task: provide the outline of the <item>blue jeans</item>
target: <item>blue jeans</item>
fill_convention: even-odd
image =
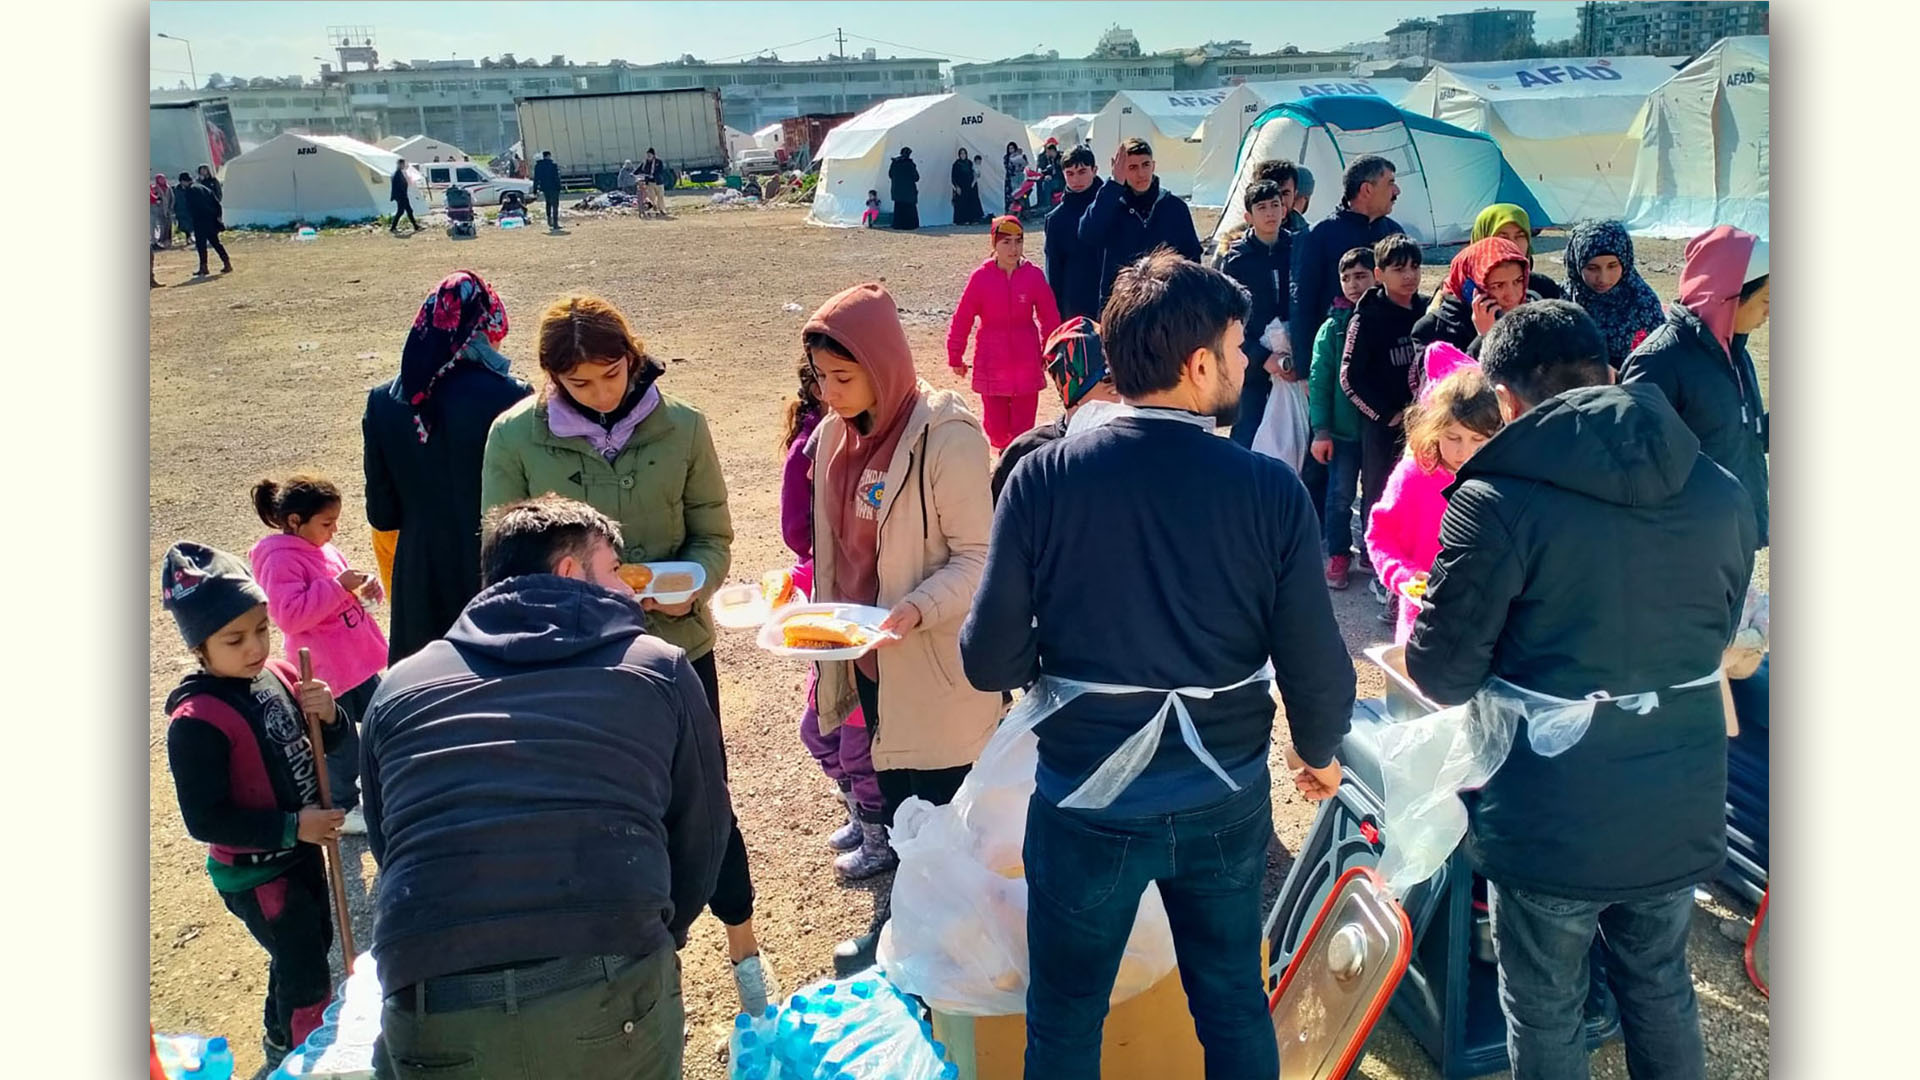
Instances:
[[[1029,891],[1028,925],[1031,979],[1027,999],[1026,1076],[1058,1080],[1098,1080],[1108,1001],[1145,886],[1157,881],[1168,914],[1180,972],[1205,1057],[1207,1080],[1276,1080],[1279,1064],[1260,968],[1262,881],[1273,831],[1268,780],[1264,776],[1228,798],[1202,809],[1142,818],[1111,819],[1056,807],[1037,795],[1030,800],[1024,855]]]
[[[1597,930],[1606,943],[1609,976],[1619,1005],[1629,1075],[1635,1080],[1703,1080],[1705,1068],[1697,1005],[1685,951],[1693,906],[1693,887],[1649,899],[1614,903],[1559,898],[1491,883],[1490,907],[1502,1010],[1507,1020],[1507,1042],[1513,1080],[1583,1080],[1590,1075],[1583,1016],[1589,992],[1588,953]]]
[[[1352,509],[1360,476],[1362,454],[1360,442],[1334,439],[1331,459],[1326,467],[1327,475],[1322,521],[1324,543],[1329,557],[1350,556],[1353,548]]]

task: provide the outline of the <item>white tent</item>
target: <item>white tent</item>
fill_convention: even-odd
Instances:
[[[1491,136],[1555,221],[1571,222],[1586,218],[1619,218],[1627,203],[1636,145],[1627,135],[1647,96],[1673,75],[1680,58],[1631,56],[1614,58],[1542,59],[1436,65],[1399,103],[1406,110]]]
[[[1043,149],[1047,138],[1055,138],[1063,153],[1068,152],[1085,140],[1095,114],[1054,114],[1028,126],[1030,151],[1036,155]]]
[[[782,126],[778,121],[755,131],[751,137],[756,147],[762,149],[774,149],[780,145],[782,134]]]
[[[1725,38],[1654,92],[1635,121],[1633,135],[1638,148],[1624,220],[1635,234],[1688,238],[1717,224],[1728,224],[1767,239],[1770,219],[1770,82],[1769,39],[1765,36]]]
[[[1180,197],[1189,196],[1200,161],[1200,143],[1192,141],[1199,126],[1228,95],[1227,89],[1195,91],[1168,91],[1124,90],[1116,93],[1090,124],[1089,137],[1103,174],[1106,170],[1106,163],[1122,141],[1135,136],[1146,139],[1154,151],[1155,173],[1164,189]]]
[[[390,179],[400,160],[398,155],[344,136],[318,136],[284,133],[227,163],[223,202],[226,223],[238,227],[277,227],[300,223],[318,224],[332,218],[345,223],[374,220],[390,209]],[[426,205],[419,175],[409,169],[409,183],[415,205]]]
[[[1246,132],[1257,116],[1273,105],[1292,100],[1299,100],[1328,95],[1327,84],[1311,84],[1294,81],[1247,82],[1232,87],[1195,132],[1193,137],[1200,140],[1200,158],[1193,182],[1190,202],[1196,206],[1223,207],[1238,164],[1238,153]],[[1377,90],[1367,82],[1336,84],[1339,93],[1378,95]]]
[[[468,160],[468,155],[457,146],[423,135],[418,135],[405,140],[389,150],[411,164],[430,163],[434,161],[447,162]]]
[[[1505,161],[1497,144],[1489,137],[1397,109],[1378,96],[1324,96],[1272,106],[1254,120],[1211,245],[1216,251],[1225,234],[1246,220],[1240,197],[1251,180],[1251,165],[1268,158],[1283,158],[1305,165],[1315,173],[1317,190],[1338,194],[1345,164],[1365,155],[1382,155],[1395,165],[1400,196],[1390,215],[1412,238],[1425,246],[1465,242],[1479,211],[1491,203],[1514,203],[1525,209],[1537,227],[1552,223],[1528,188]]]
[[[375,145],[380,149],[390,151],[407,141],[408,137],[393,135],[389,135],[379,140]]]
[[[737,160],[741,150],[752,149],[757,147],[754,137],[729,126],[724,127],[729,160]]]
[[[808,222],[845,228],[860,226],[868,190],[877,191],[885,208],[892,209],[889,167],[902,148],[910,148],[919,173],[919,220],[922,227],[952,224],[950,170],[960,148],[985,158],[988,175],[978,184],[984,209],[991,216],[1005,211],[1005,195],[996,169],[1008,142],[1025,143],[1026,128],[1019,120],[957,93],[893,99],[879,103],[834,128],[814,154],[822,170]]]

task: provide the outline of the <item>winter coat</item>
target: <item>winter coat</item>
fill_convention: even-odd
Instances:
[[[1423,373],[1419,360],[1422,349],[1411,340],[1411,332],[1430,298],[1417,292],[1407,309],[1388,298],[1384,285],[1377,285],[1363,295],[1349,323],[1339,375],[1340,387],[1359,414],[1374,422],[1393,423],[1411,402]]]
[[[1098,186],[1091,186],[1083,192],[1065,191],[1059,203],[1046,215],[1044,227],[1045,272],[1062,320],[1082,316],[1098,321],[1099,313],[1101,253],[1097,247],[1082,243],[1079,237],[1080,220],[1098,192]]]
[[[1445,490],[1454,482],[1454,474],[1441,465],[1427,472],[1410,454],[1400,458],[1367,518],[1365,537],[1368,557],[1380,582],[1388,589],[1398,608],[1395,642],[1404,645],[1412,631],[1415,608],[1401,598],[1400,587],[1422,573],[1429,573],[1440,552],[1440,526],[1447,504]]]
[[[1733,359],[1696,313],[1676,301],[1668,309],[1666,321],[1630,354],[1619,375],[1622,384],[1649,383],[1659,387],[1691,431],[1701,440],[1703,452],[1738,478],[1751,499],[1761,547],[1768,546],[1770,421],[1759,391],[1757,375],[1743,335],[1732,337]]]
[[[409,186],[405,167],[397,168],[390,178],[390,200],[396,203],[409,198]]]
[[[1314,337],[1309,380],[1309,423],[1315,437],[1326,436],[1339,441],[1357,441],[1360,437],[1359,412],[1339,386],[1341,364],[1349,325],[1355,308],[1343,295],[1335,300],[1334,306]]]
[[[1261,341],[1271,320],[1288,320],[1290,307],[1290,283],[1293,238],[1284,229],[1280,230],[1273,245],[1266,245],[1250,228],[1228,247],[1218,268],[1247,288],[1251,297],[1251,307],[1245,323],[1245,340],[1242,347],[1248,362],[1246,378],[1258,382],[1269,381],[1264,366],[1272,351]],[[1294,369],[1303,375],[1308,352],[1302,351]]]
[[[216,235],[225,230],[221,200],[210,188],[197,181],[178,187],[176,195],[177,200],[183,198],[187,206],[192,229],[197,234]]]
[[[947,337],[948,364],[955,368],[964,363],[969,335],[975,337],[971,387],[981,396],[1035,393],[1046,388],[1041,344],[1062,322],[1047,281],[1038,267],[1022,258],[1010,276],[991,257],[971,273],[951,319]],[[976,318],[979,324],[977,336],[974,332]]]
[[[1109,179],[1097,186],[1095,196],[1079,220],[1078,235],[1083,248],[1097,251],[1100,268],[1097,307],[1102,309],[1120,269],[1163,244],[1190,260],[1198,263],[1203,254],[1187,203],[1163,188],[1157,177],[1145,195],[1136,197],[1124,183]],[[1137,208],[1143,204],[1147,207],[1144,214]]]
[[[261,538],[249,552],[253,576],[268,595],[268,614],[284,636],[287,658],[295,661],[302,647],[310,650],[315,678],[326,683],[338,695],[355,689],[387,665],[388,641],[357,595],[338,584],[336,578],[351,567],[344,555],[331,543],[318,547],[295,535],[277,532]]]
[[[479,559],[482,455],[495,417],[532,393],[530,384],[477,363],[460,363],[442,375],[433,389],[437,410],[432,439],[420,443],[411,406],[394,398],[392,382],[370,389],[362,420],[367,519],[373,529],[398,531],[390,598],[388,661],[397,662],[445,633],[481,586]]]
[[[992,516],[987,443],[979,421],[967,410],[961,395],[921,384],[917,400],[886,473],[879,512],[878,606],[889,609],[910,599],[922,614],[922,623],[901,642],[875,651],[878,668],[879,715],[868,717],[875,769],[942,769],[973,764],[1002,715],[1000,696],[974,690],[964,675],[959,648],[959,632],[984,569]],[[822,733],[834,731],[859,704],[852,661],[818,663],[817,716]],[[817,478],[814,491],[815,547],[814,583],[823,595],[834,580],[834,545],[823,541],[833,519],[827,485]],[[819,428],[817,462],[831,462],[847,432],[846,421],[829,414]]]
[[[1442,704],[1465,702],[1492,676],[1559,698],[1657,691],[1660,705],[1644,716],[1601,702],[1580,742],[1554,757],[1539,756],[1522,730],[1494,777],[1470,801],[1467,852],[1477,870],[1494,882],[1560,897],[1614,902],[1665,894],[1712,877],[1724,860],[1727,752],[1721,695],[1715,686],[1670,690],[1717,671],[1743,609],[1756,543],[1749,501],[1737,482],[1699,451],[1699,442],[1654,387],[1600,386],[1567,391],[1510,422],[1463,465],[1441,522],[1441,550],[1406,653],[1407,671],[1424,692]]]
[[[1339,260],[1349,250],[1356,247],[1372,247],[1377,241],[1405,230],[1389,216],[1369,222],[1364,214],[1348,210],[1337,210],[1295,240],[1290,309],[1297,316],[1289,322],[1294,356],[1308,356],[1319,324],[1331,309],[1335,298],[1342,295],[1338,268]]]
[[[1415,323],[1410,335],[1415,344],[1422,349],[1438,341],[1445,341],[1471,356],[1477,357],[1480,334],[1473,322],[1471,306],[1458,297],[1448,293],[1442,293]]]
[[[534,164],[532,176],[535,189],[544,194],[556,196],[561,192],[561,178],[557,162],[550,158],[542,158]]]
[[[657,157],[649,161],[644,159],[639,165],[636,174],[637,178],[651,184],[662,184],[666,173],[665,162]]]
[[[643,956],[684,943],[687,929],[711,898],[732,823],[720,731],[699,678],[681,650],[646,634],[636,601],[582,581],[545,573],[510,577],[477,595],[445,638],[393,667],[375,697],[363,730],[363,801],[368,843],[381,869],[372,945],[385,993],[437,976],[544,957]]]
[[[920,177],[916,164],[908,157],[896,157],[889,165],[888,175],[891,184],[890,193],[892,201],[896,203],[917,204],[918,198],[917,185]]]
[[[648,631],[686,650],[692,660],[711,653],[715,636],[708,600],[725,582],[733,536],[724,479],[705,416],[694,407],[663,393],[659,404],[638,426],[611,462],[582,437],[555,437],[550,431],[547,401],[537,398],[524,400],[499,417],[488,437],[482,468],[481,503],[483,510],[551,491],[590,504],[619,525],[625,545],[620,554],[623,562],[678,560],[698,562],[706,571],[706,581],[687,616],[671,616],[657,610],[645,613]]]

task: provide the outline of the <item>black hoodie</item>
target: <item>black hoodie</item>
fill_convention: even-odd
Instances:
[[[644,634],[643,613],[633,600],[587,583],[545,574],[510,578],[476,595],[449,633],[389,670],[363,730],[363,799],[369,842],[380,868],[373,950],[388,994],[427,978],[512,962],[614,954],[641,956],[684,942],[686,930],[711,896],[732,821],[717,721],[684,651]]]
[[[1389,299],[1384,285],[1376,285],[1362,296],[1349,323],[1339,370],[1339,386],[1365,419],[1378,423],[1390,423],[1414,400],[1414,389],[1424,372],[1418,361],[1421,349],[1411,338],[1411,332],[1430,302],[1430,297],[1416,292],[1407,308]]]
[[[1470,800],[1468,855],[1489,880],[1554,896],[1615,902],[1661,894],[1713,877],[1725,856],[1726,743],[1720,693],[1715,686],[1668,690],[1718,670],[1742,610],[1757,539],[1748,499],[1736,479],[1701,453],[1698,441],[1655,387],[1603,386],[1568,391],[1515,419],[1474,454],[1450,489],[1425,609],[1419,615],[1405,655],[1409,674],[1436,702],[1463,703],[1491,676],[1561,698],[1658,691],[1661,705],[1643,717],[1603,702],[1582,741],[1552,759],[1534,753],[1523,732],[1491,781]]]

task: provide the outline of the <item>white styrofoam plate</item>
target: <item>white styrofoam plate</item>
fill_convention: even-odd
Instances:
[[[758,629],[769,619],[774,609],[766,600],[758,583],[744,583],[725,587],[717,591],[712,598],[711,607],[716,624],[728,629]],[[792,603],[806,602],[807,598],[803,591],[796,589]]]
[[[645,589],[636,591],[636,599],[652,599],[660,604],[673,605],[684,603],[694,598],[706,582],[706,572],[699,563],[687,561],[664,561],[644,563],[654,573],[654,580]],[[691,574],[694,586],[690,589],[668,592],[659,591],[658,584],[662,576],[677,573]]]
[[[772,612],[761,628],[757,641],[760,647],[773,655],[813,661],[853,660],[868,653],[883,639],[877,629],[890,613],[885,609],[870,606],[836,603],[796,603],[786,605]],[[782,644],[781,627],[790,616],[823,613],[858,624],[875,635],[864,646],[823,649],[789,647]]]

